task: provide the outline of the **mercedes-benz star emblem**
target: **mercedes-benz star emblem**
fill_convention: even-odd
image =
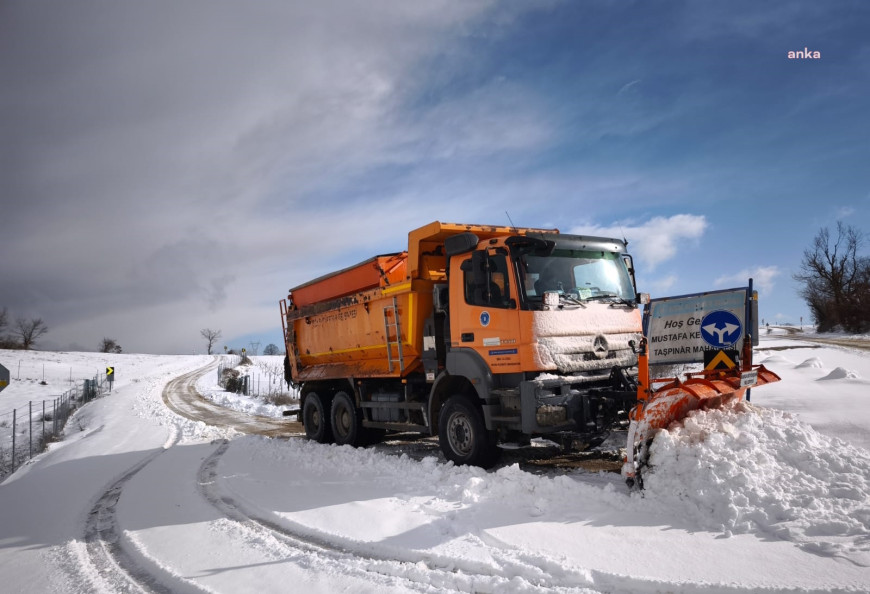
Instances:
[[[606,339],[603,335],[598,335],[595,339],[593,345],[593,353],[597,358],[601,359],[606,357],[609,351],[609,346]]]

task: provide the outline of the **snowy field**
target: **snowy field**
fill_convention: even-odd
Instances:
[[[116,366],[115,392],[79,410],[67,429],[67,436],[0,484],[0,581],[7,592],[106,592],[143,590],[181,592],[678,592],[683,593],[868,592],[870,580],[870,352],[795,341],[774,330],[763,338],[755,358],[779,374],[784,381],[753,390],[751,403],[692,415],[684,424],[656,437],[644,493],[629,492],[618,474],[577,471],[547,475],[530,474],[513,465],[486,471],[444,463],[440,455],[418,460],[371,450],[241,435],[177,417],[164,406],[160,395],[168,380],[213,362],[210,357],[0,351],[0,362],[13,372],[20,359],[23,379],[0,393],[0,411],[62,387],[65,381]],[[199,390],[219,399],[215,372],[209,371],[196,383]],[[226,404],[250,412],[252,404],[234,396]],[[109,534],[115,543],[103,546],[94,533]],[[40,385],[43,363],[48,386]]]

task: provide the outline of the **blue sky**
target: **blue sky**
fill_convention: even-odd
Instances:
[[[768,322],[809,319],[791,276],[817,231],[840,220],[870,232],[870,3],[836,0],[829,2],[370,2],[157,2],[133,6],[104,2],[6,2],[0,12],[0,140],[0,194],[5,218],[0,303],[13,316],[41,316],[51,327],[42,347],[95,349],[103,336],[114,337],[127,351],[183,353],[203,350],[200,328],[221,328],[224,343],[237,347],[281,341],[277,303],[290,287],[375,254],[404,249],[408,230],[435,220],[508,224],[556,227],[566,232],[625,235],[638,262],[640,289],[659,297],[738,286],[752,275],[761,293],[761,314]],[[820,59],[788,59],[788,51],[819,51]]]

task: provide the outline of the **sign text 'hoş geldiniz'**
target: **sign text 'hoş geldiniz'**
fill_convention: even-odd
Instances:
[[[645,335],[648,341],[650,364],[668,364],[704,362],[705,351],[714,350],[733,349],[738,351],[743,347],[742,340],[753,325],[753,312],[751,287],[651,300],[645,312],[644,321]]]

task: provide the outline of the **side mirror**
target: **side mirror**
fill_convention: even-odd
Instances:
[[[479,244],[479,238],[474,234],[470,232],[464,232],[444,239],[445,254],[449,257],[455,256],[472,250]]]

